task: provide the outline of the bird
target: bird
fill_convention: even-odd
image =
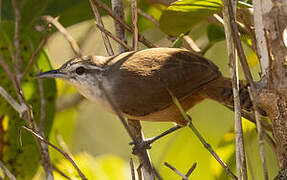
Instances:
[[[84,96],[88,99],[100,105],[108,111],[114,112],[101,87],[100,83],[111,97],[125,117],[129,119],[144,121],[173,122],[180,126],[184,126],[188,123],[184,118],[173,101],[169,91],[178,99],[185,111],[190,109],[205,99],[211,99],[229,107],[233,107],[233,97],[232,82],[230,78],[224,77],[217,66],[211,61],[188,50],[179,48],[150,48],[142,50],[127,52],[112,56],[85,56],[74,58],[66,62],[59,68],[38,74],[35,78],[58,78],[63,80],[74,87]],[[241,108],[248,112],[252,111],[252,102],[249,96],[247,85],[242,81],[239,82],[239,92]]]

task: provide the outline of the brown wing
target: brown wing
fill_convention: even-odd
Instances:
[[[125,53],[111,59],[107,63],[111,66],[107,71],[108,77],[112,83],[113,91],[119,93],[114,97],[123,113],[135,116],[143,116],[163,109],[169,106],[172,102],[171,98],[167,91],[167,87],[179,98],[183,98],[198,90],[200,88],[207,83],[220,77],[221,75],[216,65],[202,57],[197,56],[186,50],[170,48],[154,48],[141,51]]]

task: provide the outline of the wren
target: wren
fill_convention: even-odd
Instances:
[[[146,121],[169,121],[174,122],[180,125],[186,125],[186,122],[177,108],[174,104],[170,95],[168,89],[178,98],[184,110],[186,111],[207,98],[214,100],[227,106],[233,106],[233,96],[231,79],[223,77],[217,66],[212,62],[185,49],[169,48],[152,48],[144,50],[128,52],[113,56],[108,57],[98,56],[87,56],[70,60],[64,64],[58,69],[39,74],[36,78],[59,78],[74,86],[83,95],[90,100],[99,104],[109,111],[113,112],[102,91],[99,85],[99,81],[101,81],[106,90],[111,96],[127,118]],[[240,89],[239,93],[241,101],[241,106],[243,110],[251,111],[252,105],[246,85],[240,82]]]

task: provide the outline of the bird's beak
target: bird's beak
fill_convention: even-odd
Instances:
[[[57,70],[52,70],[37,74],[35,77],[36,79],[45,78],[55,78],[66,79],[67,77],[68,76],[64,73],[59,71],[59,69],[55,69]]]

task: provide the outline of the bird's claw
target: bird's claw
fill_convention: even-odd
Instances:
[[[134,147],[132,149],[132,154],[136,155],[141,151],[148,149],[151,149],[151,142],[148,140],[144,140],[137,142],[132,142],[128,144],[130,145],[134,145]]]

